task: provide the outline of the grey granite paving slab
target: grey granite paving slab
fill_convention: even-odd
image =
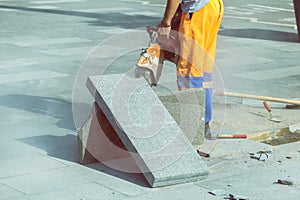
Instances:
[[[6,186],[12,187],[22,192],[29,194],[33,194],[45,192],[54,190],[58,190],[65,187],[77,187],[81,185],[100,180],[109,178],[110,176],[98,171],[94,170],[90,168],[77,165],[62,167],[51,170],[46,170],[24,175],[18,176],[2,179],[3,184],[8,185]]]
[[[40,135],[29,137],[18,138],[17,140],[22,142],[28,145],[30,145],[46,151],[47,152],[54,152],[58,150],[64,150],[67,148],[71,148],[77,146],[77,143],[75,134],[65,133],[61,132],[60,134],[54,135]]]
[[[252,169],[242,173],[234,175],[207,181],[203,181],[196,184],[207,189],[213,190],[217,189],[221,189],[233,194],[245,196],[254,197],[254,199],[259,199],[261,194],[267,193],[270,191],[274,191],[278,189],[279,184],[273,184],[279,180],[277,179],[293,181],[295,187],[299,186],[300,175],[299,162],[291,162],[282,164],[278,163],[273,163],[263,167],[259,166],[253,166]],[[283,188],[285,188],[285,192],[290,192],[291,187],[284,185],[280,185]]]
[[[112,175],[109,179],[104,179],[96,181],[97,183],[102,185],[113,190],[128,196],[136,196],[160,190],[160,188],[149,188],[147,183],[144,177],[141,173],[127,173],[112,169],[108,164],[112,164],[110,163],[95,163],[93,164],[89,164],[88,166],[94,169],[99,170]]]
[[[243,174],[252,173],[256,173],[264,169],[271,168],[269,169],[280,171],[279,168],[284,168],[284,166],[288,166],[293,169],[292,164],[299,162],[300,154],[298,150],[299,144],[297,143],[288,144],[276,147],[271,147],[265,144],[254,141],[248,140],[240,140],[234,139],[220,140],[219,138],[218,142],[211,153],[211,158],[204,160],[209,167],[210,174],[206,180],[210,180],[213,182],[217,182],[225,180],[231,180],[231,177],[236,177],[237,179]],[[250,153],[255,153],[262,150],[273,150],[266,161],[260,161],[250,158]],[[199,183],[199,185],[205,187],[205,183],[203,184]],[[292,158],[287,158],[288,155]],[[257,169],[257,171],[253,170]]]
[[[282,157],[286,157],[289,156],[295,159],[299,159],[300,157],[300,142],[298,141],[299,142],[295,142],[281,145],[273,147],[274,153]]]
[[[40,6],[31,6],[28,8],[42,9],[59,9],[59,7],[55,6],[46,5],[42,6],[44,5]]]
[[[211,153],[211,157],[223,157],[227,156],[241,154],[239,155],[245,154],[243,155],[250,153],[255,153],[258,151],[270,149],[270,146],[266,144],[251,140],[245,139],[219,139],[216,145]]]
[[[1,41],[0,43],[7,43],[19,46],[26,47],[36,46],[39,47],[45,45],[53,45],[58,44],[56,45],[62,44],[66,45],[69,44],[80,43],[89,42],[91,41],[83,38],[75,37],[56,38],[44,39],[37,37],[13,37],[11,38],[6,38],[6,39]]]
[[[89,77],[87,83],[87,87],[106,116],[135,161],[151,186],[154,187],[194,181],[205,178],[207,174],[207,167],[197,153],[187,138],[180,129],[174,120],[153,91],[144,79],[138,79],[122,74],[116,74],[114,75],[108,75]]]
[[[294,200],[298,200],[300,196],[300,188],[299,186],[295,187],[286,186],[282,185],[277,185],[272,188],[273,189],[267,189],[269,190],[265,193],[260,194],[253,197],[250,196],[251,199],[259,199],[266,200],[270,199],[275,200],[281,200],[285,199]]]
[[[133,16],[140,15],[155,16],[159,16],[160,18],[161,14],[157,12],[147,12],[143,11],[145,12],[124,12],[124,14]]]
[[[205,90],[199,89],[201,90],[191,90],[172,92],[156,92],[157,95],[177,123],[186,136],[197,150],[204,141],[205,127],[204,129],[205,107]]]
[[[62,148],[55,150],[50,151],[52,152],[46,152],[46,154],[52,158],[52,159],[57,161],[65,165],[76,165],[77,163],[77,149],[78,149],[77,145],[75,146],[68,147],[64,148]]]
[[[8,36],[0,39],[0,44],[6,43],[10,43],[14,41],[14,42],[18,42],[31,40],[32,41],[37,39],[37,37],[32,35],[24,35],[20,36],[15,35],[11,36]]]
[[[106,187],[112,190],[128,196],[137,196],[152,192],[153,192],[153,188],[147,188],[137,185],[133,183],[128,182],[121,179],[117,178],[118,179],[113,181],[111,180],[97,181],[97,183]]]
[[[14,158],[24,156],[31,154],[42,154],[46,152],[42,150],[29,145],[27,145],[19,141],[2,136],[0,138],[0,152],[1,152],[0,156],[0,160],[3,161]],[[0,130],[1,132],[2,130],[2,129]]]
[[[124,11],[133,10],[133,8],[128,8],[130,7],[124,8],[125,7],[121,8],[113,7],[115,8],[94,8],[80,9],[77,11],[83,12],[87,12],[87,13],[91,12],[98,13],[96,12],[101,13],[99,12],[103,13],[107,12],[110,13],[108,12]],[[110,29],[104,26],[103,29],[108,29],[108,30]]]
[[[260,81],[274,79],[284,78],[300,74],[300,66],[291,66],[289,67],[285,67],[277,69],[274,69],[262,70],[259,72],[249,72],[245,73],[233,74],[233,75],[241,78],[252,79],[250,80]]]
[[[91,183],[87,183],[69,186],[64,186],[60,188],[53,190],[42,192],[35,194],[28,194],[28,195],[13,199],[16,200],[51,200],[55,199],[64,200],[99,200],[97,199],[102,200],[120,200],[125,199],[128,197],[119,193],[114,190],[112,190],[94,182],[89,182]]]
[[[36,80],[45,79],[58,78],[68,76],[67,74],[59,73],[51,71],[36,71],[34,72],[15,73],[14,74],[0,75],[0,84],[7,84],[12,82],[25,81]]]
[[[65,3],[80,2],[84,2],[87,0],[55,0],[51,1],[30,1],[31,4],[54,4]]]
[[[235,176],[239,176],[239,175],[244,173],[251,172],[255,169],[272,166],[272,165],[277,164],[278,164],[279,159],[275,156],[273,155],[269,155],[268,159],[265,161],[259,161],[255,159],[252,159],[249,154],[237,154],[235,155],[231,155],[221,158],[214,158],[206,159],[205,161],[208,166],[209,166],[209,170],[210,172],[208,177],[207,180],[222,180],[227,179],[227,177]]]
[[[0,180],[0,189],[1,199],[3,200],[7,200],[19,198],[24,198],[25,194],[12,188],[7,186],[3,184],[2,185]]]
[[[0,11],[5,12],[17,12],[15,10],[2,8],[1,7]]]
[[[23,156],[22,157],[18,157],[10,159],[2,160],[0,162],[0,178],[12,177],[25,174],[37,172],[38,171],[49,170],[65,166],[63,164],[43,155],[33,154],[29,155]],[[35,163],[34,165],[31,163]]]
[[[166,187],[159,190],[153,191],[148,192],[147,194],[136,196],[137,197],[127,198],[130,200],[137,200],[141,199],[146,200],[167,199],[186,200],[194,200],[201,199],[206,200],[204,199],[211,200],[223,200],[223,198],[214,196],[215,195],[208,194],[209,190],[204,189],[192,184],[187,184],[183,185],[179,186],[181,187],[176,186],[170,187]]]
[[[285,52],[283,51],[290,52],[299,52],[300,50],[299,44],[297,43],[293,43],[289,44],[285,44],[283,45],[281,44],[276,46],[273,48],[279,51],[281,51]]]
[[[22,58],[20,59],[5,60],[1,60],[0,63],[0,68],[4,68],[21,67],[33,65],[38,63],[36,62],[35,58],[33,58],[29,60],[26,58]],[[42,59],[45,60],[45,58]]]
[[[56,49],[50,50],[42,50],[41,52],[46,54],[58,56],[83,56],[82,58],[87,55],[93,50],[94,46],[81,46],[83,47],[71,48]]]

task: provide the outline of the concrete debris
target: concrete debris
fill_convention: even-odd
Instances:
[[[223,199],[234,200],[249,200],[249,198],[244,196],[237,195],[229,194],[229,196]]]
[[[293,182],[288,180],[278,179],[278,181],[273,183],[276,184],[287,185],[292,186],[294,183]]]
[[[268,159],[269,157],[269,155],[267,154],[254,154],[249,156],[251,157],[249,158],[255,159],[260,161],[264,161]]]
[[[201,157],[208,158],[210,157],[210,154],[208,153],[202,152],[204,151],[197,150],[197,152]]]
[[[274,151],[271,149],[267,149],[269,150],[263,150],[256,152],[259,154],[267,153],[270,154]]]
[[[220,196],[227,197],[229,195],[227,191],[226,193],[226,191],[217,189],[218,190],[213,190],[208,193],[211,194],[215,196]]]
[[[255,159],[260,161],[264,161],[268,159],[273,150],[271,149],[267,150],[263,150],[259,151],[256,153],[250,153],[250,158]]]
[[[289,125],[289,131],[292,133],[300,132],[300,123],[292,125]]]
[[[249,200],[249,198],[244,196],[231,194],[226,191],[218,189],[217,190],[213,190],[208,193],[211,194],[215,196],[221,196],[225,199],[230,200]]]

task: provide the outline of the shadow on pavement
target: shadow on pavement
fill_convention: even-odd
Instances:
[[[19,141],[32,146],[46,151],[48,156],[75,163],[77,163],[77,152],[78,154],[77,145],[77,135],[68,134],[67,135],[61,136],[47,135],[31,137],[16,139]],[[90,164],[84,166],[95,170],[121,179],[125,181],[130,182],[143,187],[149,187],[149,186],[144,177],[142,173],[128,173],[117,170],[105,165],[105,164],[99,162]],[[101,180],[98,181],[101,182]],[[129,164],[131,163],[126,163]]]
[[[53,157],[67,161],[74,162],[76,162],[77,156],[77,138],[76,136],[71,134],[67,134],[62,136],[48,135],[29,137],[17,139],[19,141],[47,152],[47,155]]]
[[[59,120],[56,124],[59,128],[63,128],[71,130],[76,130],[74,123],[72,112],[72,103],[67,101],[56,98],[45,97],[14,94],[0,96],[0,105],[8,107],[22,110],[43,115],[45,115],[59,119]]]
[[[100,163],[96,163],[87,165],[89,167],[98,171],[101,171],[112,176],[116,177],[143,187],[149,188],[150,187],[142,173],[128,173],[113,169],[109,167],[104,164]]]
[[[7,9],[17,10],[21,11],[36,12],[51,14],[62,15],[76,16],[79,17],[92,18],[93,20],[93,21],[87,22],[85,22],[91,25],[98,26],[118,26],[124,28],[129,28],[131,29],[145,27],[148,25],[155,25],[160,22],[160,17],[154,17],[143,15],[128,15],[120,13],[106,13],[106,14],[86,12],[74,11],[62,10],[48,9],[44,9],[32,8],[16,6],[0,5],[0,8]],[[94,21],[94,19],[98,20]]]
[[[58,127],[72,130],[76,130],[75,129],[72,113],[72,105],[70,102],[56,98],[34,96],[14,94],[0,96],[0,105],[12,108],[49,116],[60,119],[56,124]],[[19,141],[26,144],[42,150],[46,152],[48,156],[67,161],[77,163],[78,150],[77,141],[78,139],[76,134],[56,135],[59,134],[59,129],[57,134],[57,132],[52,135],[42,135],[38,136],[21,138],[17,139]],[[110,175],[141,186],[144,187],[149,187],[144,177],[141,173],[128,173],[116,170],[105,165],[101,163],[92,163],[94,164],[84,165],[87,167]],[[41,133],[43,132],[42,127],[37,127],[40,128]]]
[[[233,37],[246,38],[254,39],[267,40],[273,41],[292,42],[298,42],[298,37],[297,33],[292,33],[280,31],[271,30],[257,29],[224,29],[219,31],[219,34],[225,36]]]

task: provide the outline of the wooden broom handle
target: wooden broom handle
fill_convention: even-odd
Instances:
[[[267,96],[260,96],[247,94],[239,93],[229,92],[223,91],[225,92],[215,92],[216,95],[225,96],[235,97],[251,99],[261,100],[265,101],[269,101],[283,103],[294,105],[299,105],[300,107],[300,101],[298,100],[292,100],[280,98],[276,98]]]

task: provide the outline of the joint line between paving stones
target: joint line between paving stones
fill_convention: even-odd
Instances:
[[[21,193],[25,195],[29,195],[29,193],[27,193],[14,187],[2,182],[0,182],[0,184],[4,185],[8,187]],[[2,177],[0,180],[3,180]]]
[[[248,174],[252,172],[256,172],[258,170],[256,169],[252,170],[251,170],[240,173],[228,175],[228,176],[219,177],[212,179],[206,180],[208,179],[200,180],[197,185],[198,186],[208,190],[211,190],[211,188],[204,186],[198,184],[205,183],[205,181],[216,181],[220,179],[224,179],[223,180],[229,177],[236,176],[244,174]]]
[[[14,175],[0,178],[2,179],[0,180],[3,180],[11,178],[19,177],[27,175],[36,174],[34,173],[42,172],[46,170],[48,171],[46,172],[57,170],[63,168],[73,167],[70,165],[66,165],[64,166],[57,167],[50,169],[39,169],[33,172],[26,173],[22,174]]]
[[[60,161],[60,158],[58,158],[51,156],[43,154],[40,154],[39,152],[39,156],[40,155],[47,158],[52,160],[53,161],[57,162],[65,166],[71,166],[62,161]],[[69,146],[69,148],[74,148],[78,146],[76,145],[72,145],[74,146]],[[69,161],[70,162],[74,163],[74,165],[78,163],[77,162]],[[69,160],[64,160],[67,161]]]
[[[129,195],[114,189],[107,186],[98,182],[99,181],[95,181],[91,183],[95,183],[104,187],[105,187],[105,188],[118,193],[123,195],[127,197],[132,197],[141,196],[139,195]],[[148,193],[143,193],[146,194]],[[142,193],[141,195],[143,195]]]

